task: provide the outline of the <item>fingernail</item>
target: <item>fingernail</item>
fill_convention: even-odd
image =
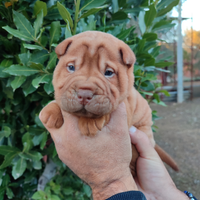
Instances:
[[[137,129],[133,126],[131,126],[130,130],[129,128],[130,133],[135,133]]]

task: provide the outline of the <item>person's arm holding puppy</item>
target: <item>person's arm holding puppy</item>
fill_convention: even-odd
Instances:
[[[64,125],[59,129],[53,129],[47,128],[53,139],[60,159],[75,173],[92,188],[93,198],[95,200],[101,200],[106,199],[113,200],[127,198],[134,199],[137,195],[137,199],[145,200],[144,196],[139,190],[145,194],[147,199],[151,199],[155,198],[165,200],[178,199],[187,200],[186,196],[176,188],[158,155],[148,140],[147,136],[141,132],[137,131],[131,134],[132,143],[135,144],[140,156],[137,162],[137,176],[135,180],[133,179],[129,168],[129,164],[131,160],[131,143],[127,123],[126,109],[124,104],[120,104],[117,110],[112,113],[110,122],[94,137],[82,136],[78,128],[78,118],[71,115],[63,113],[64,117]]]

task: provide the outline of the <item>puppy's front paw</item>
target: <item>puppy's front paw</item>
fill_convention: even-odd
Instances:
[[[42,122],[46,127],[51,128],[60,128],[63,124],[64,122],[62,114],[60,108],[57,103],[53,102],[44,107],[40,113],[39,117]]]

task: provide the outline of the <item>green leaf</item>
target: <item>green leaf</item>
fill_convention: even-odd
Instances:
[[[67,19],[67,23],[65,31],[65,39],[66,39],[72,36],[71,30],[69,24],[68,20]]]
[[[145,59],[144,66],[153,66],[155,63],[155,59],[154,58],[151,58],[146,60]]]
[[[112,15],[112,19],[113,21],[116,20],[124,20],[128,18],[128,17],[127,13],[126,13],[122,11],[119,11],[117,12]]]
[[[42,9],[43,11],[43,15],[46,16],[47,14],[47,6],[45,2],[40,1],[36,1],[35,5],[34,6],[34,12],[33,12],[36,17],[41,11]]]
[[[62,18],[57,8],[57,7],[52,8],[54,9],[48,9],[48,13],[46,17],[45,18],[49,20],[55,21],[56,20],[62,20]]]
[[[166,24],[156,28],[152,27],[154,28],[151,30],[156,32],[157,31],[161,31],[163,29],[171,29],[172,28],[177,24],[173,23],[168,23],[170,24]]]
[[[123,10],[127,13],[139,13],[140,11],[144,11],[144,9],[139,7],[137,8],[127,8]]]
[[[30,61],[36,63],[44,64],[44,63],[49,57],[49,53],[47,51],[43,50],[44,51],[38,51],[31,54],[31,56]]]
[[[48,83],[47,82],[44,86],[44,89],[48,95],[54,92],[54,88],[53,87],[52,82]]]
[[[35,88],[38,88],[41,83],[49,83],[52,78],[52,75],[46,74],[45,75],[37,77],[38,78],[33,79],[32,84]]]
[[[20,157],[20,158],[14,166],[13,165],[12,171],[12,175],[14,179],[18,179],[22,174],[23,176],[23,174],[25,170],[27,165],[26,160]]]
[[[39,118],[39,116],[37,114],[35,117],[35,122],[39,127],[44,128],[45,128],[43,124]]]
[[[43,137],[40,145],[40,149],[43,150],[46,144],[47,140],[47,133],[45,132],[41,134],[43,135]]]
[[[162,16],[169,12],[173,9],[173,7],[177,6],[179,4],[179,0],[174,0],[173,2],[163,9],[158,11],[157,16],[157,17]]]
[[[100,7],[102,5],[107,1],[105,0],[97,0],[99,1],[95,0],[88,0],[90,1],[85,1],[85,3],[81,9],[79,10],[89,10],[93,8]]]
[[[161,62],[155,63],[154,66],[157,67],[165,67],[170,66],[175,63],[172,62],[168,62],[162,61]]]
[[[23,151],[24,152],[28,152],[33,146],[32,138],[29,132],[28,132],[24,134],[22,138],[23,148],[24,146]]]
[[[6,187],[6,194],[8,198],[9,199],[13,199],[14,195],[12,191],[9,187]]]
[[[152,30],[157,29],[158,27],[158,29],[163,26],[168,25],[172,24],[171,23],[171,20],[161,20],[157,22],[156,22],[153,27]]]
[[[16,26],[20,33],[27,36],[33,40],[35,39],[34,36],[34,30],[31,24],[24,15],[13,10],[13,19]]]
[[[40,199],[45,199],[46,193],[44,191],[40,190],[36,192],[35,192],[32,197],[32,199],[36,199],[37,200],[37,199],[42,200]]]
[[[36,39],[38,33],[39,33],[40,28],[42,27],[43,21],[43,9],[42,9],[37,16],[37,17],[34,23],[34,32],[35,34],[34,35]]]
[[[0,131],[0,135],[3,135],[3,137],[9,137],[10,133],[11,135],[11,131],[10,127],[6,126],[3,126],[2,129],[2,131]]]
[[[21,31],[19,31],[15,29],[13,29],[8,26],[6,26],[2,27],[2,28],[12,35],[22,40],[27,41],[33,41],[34,39],[28,35],[25,34],[20,32]]]
[[[155,88],[153,84],[149,81],[146,81],[142,83],[141,86],[142,89],[148,92],[151,91],[155,90]]]
[[[32,68],[33,69],[39,70],[43,70],[44,66],[43,65],[39,63],[35,63],[30,61],[29,63],[28,61],[28,67]]]
[[[160,0],[160,4],[159,2],[156,7],[158,11],[159,8],[159,10],[164,8],[165,7],[166,7],[174,1],[175,0],[162,0],[161,2]]]
[[[51,69],[55,68],[57,59],[57,55],[54,51],[50,54],[50,58],[47,65],[47,69]]]
[[[18,56],[22,64],[26,66],[30,59],[31,55],[29,51],[26,53],[18,54]]]
[[[154,93],[153,96],[157,101],[158,102],[160,102],[160,98],[158,94],[156,93]]]
[[[83,189],[85,193],[87,196],[87,197],[91,197],[92,191],[91,193],[91,189],[88,185],[84,184],[83,187]]]
[[[157,77],[153,74],[146,74],[145,77],[142,78],[142,82],[146,81],[147,80],[157,80]]]
[[[139,26],[142,34],[144,34],[146,30],[145,19],[144,21],[145,15],[145,11],[140,11],[139,16],[139,20],[138,18],[139,22]]]
[[[116,36],[118,39],[123,40],[129,36],[132,31],[133,31],[134,27],[130,27],[130,28],[122,31]]]
[[[11,87],[13,88],[13,92],[14,91],[18,88],[25,82],[26,78],[25,76],[19,76],[15,77],[15,78],[11,83]]]
[[[144,33],[143,38],[144,39],[146,39],[146,41],[152,41],[157,39],[157,34],[155,33]]]
[[[1,66],[0,67],[0,78],[7,78],[11,76],[7,73],[2,71],[6,70],[5,69],[5,67]]]
[[[51,200],[61,200],[58,196],[54,195],[51,195]]]
[[[33,80],[30,79],[26,80],[26,81],[22,86],[24,95],[26,96],[32,93],[36,90],[37,90],[34,86],[33,88],[32,81]]]
[[[144,39],[143,39],[139,41],[137,50],[138,52],[142,52],[144,48],[146,40]]]
[[[0,148],[0,155],[6,155],[10,153],[13,153],[20,152],[20,150],[18,148],[4,145],[1,145]]]
[[[4,59],[1,63],[0,65],[4,67],[5,68],[6,68],[12,65],[13,63],[13,61],[9,59]]]
[[[140,93],[146,95],[153,96],[153,94],[148,92],[140,91]]]
[[[39,145],[41,142],[44,136],[45,135],[41,134],[39,135],[35,135],[32,140],[32,141],[34,145],[35,146]]]
[[[39,71],[35,69],[32,69],[24,66],[18,65],[11,65],[10,67],[4,70],[4,72],[11,74],[10,75],[20,76],[24,75],[22,76],[29,76],[34,74],[39,73]]]
[[[113,4],[112,8],[113,6],[113,11],[114,13],[118,11],[119,9],[118,1],[114,0],[112,0],[112,6]]]
[[[154,40],[155,41],[150,41],[145,43],[144,51],[148,51],[153,48],[157,46],[157,42]]]
[[[49,46],[51,49],[51,45],[54,43],[57,43],[60,38],[61,30],[60,22],[59,21],[55,21],[51,23],[50,33],[50,37]]]
[[[104,8],[108,7],[108,5],[104,5],[104,6],[93,8],[87,11],[81,15],[79,19],[89,17],[87,16],[92,15],[98,12]]]
[[[40,46],[36,45],[26,44],[25,43],[23,44],[24,48],[25,48],[33,50],[37,49],[38,50],[42,50],[44,49]]]
[[[34,151],[30,151],[28,152],[20,153],[19,156],[27,160],[35,161],[39,161],[42,157],[41,153]]]
[[[169,97],[170,95],[168,91],[166,90],[159,90],[159,92],[164,94],[165,96]]]
[[[70,14],[68,10],[58,1],[57,2],[57,7],[59,11],[60,14],[66,23],[70,22],[69,23],[71,28],[73,28],[73,22]]]
[[[40,170],[42,167],[42,163],[39,159],[39,161],[33,161],[33,168],[37,170]]]
[[[154,48],[151,53],[152,57],[157,57],[159,54],[161,46],[158,46]]]
[[[158,102],[155,98],[153,101],[153,102],[159,105],[166,106],[164,107],[168,106],[162,101]]]
[[[154,4],[153,4],[149,6],[149,11],[146,11],[144,19],[146,26],[147,27],[151,26],[151,25],[153,21],[156,16],[157,12],[155,8]]]
[[[20,152],[11,152],[7,154],[6,155],[4,158],[4,160],[1,166],[0,165],[0,169],[2,169],[10,165],[12,161],[19,153]]]

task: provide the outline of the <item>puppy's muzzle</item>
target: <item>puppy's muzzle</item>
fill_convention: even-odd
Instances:
[[[94,95],[92,91],[87,89],[79,89],[77,92],[77,94],[78,100],[80,104],[85,105],[89,103],[92,99]]]

